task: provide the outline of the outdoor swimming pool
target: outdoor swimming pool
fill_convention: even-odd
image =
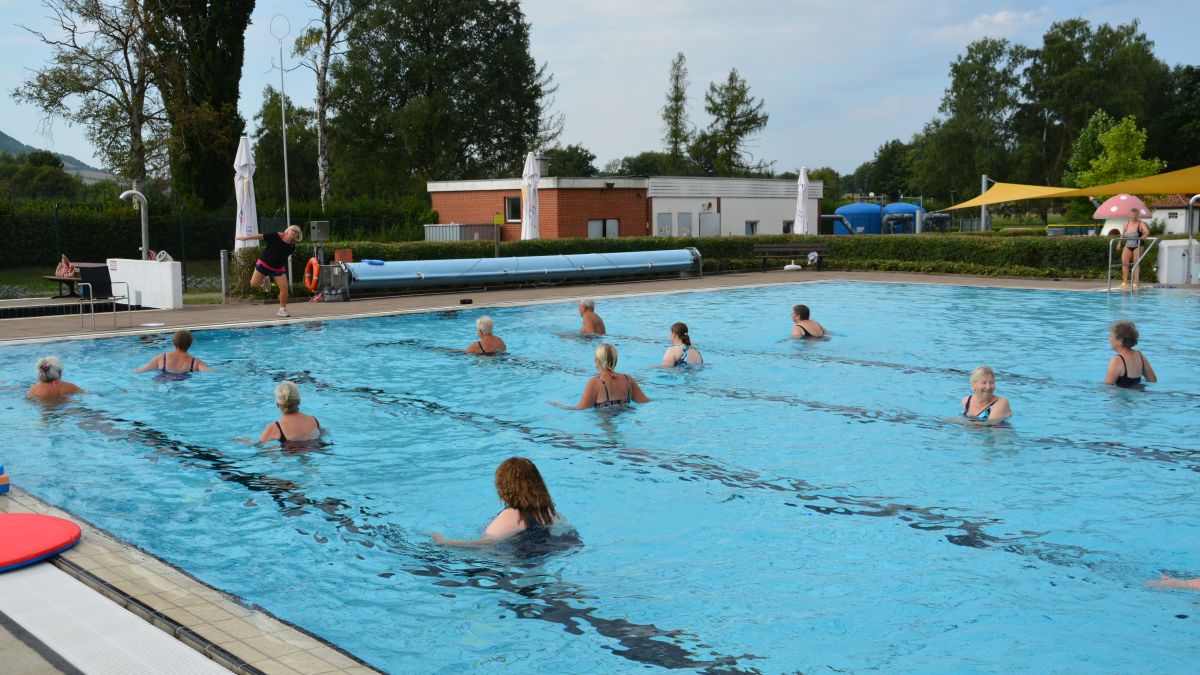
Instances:
[[[193,352],[221,371],[167,383],[128,372],[169,347],[170,335],[13,346],[0,349],[0,422],[10,438],[1,457],[15,483],[224,589],[393,672],[628,672],[654,666],[715,672],[936,671],[1189,671],[1200,658],[1200,592],[1148,590],[1142,583],[1160,572],[1200,576],[1200,524],[1196,521],[1200,409],[1200,295],[1179,293],[1110,294],[825,282],[600,300],[597,306],[621,355],[618,370],[636,376],[653,403],[614,414],[559,411],[546,401],[576,402],[590,373],[595,342],[565,335],[580,323],[573,302],[197,333]],[[533,560],[432,546],[429,532],[472,538],[499,508],[491,480],[496,464],[514,454],[537,462],[563,515],[579,528],[584,547]],[[285,377],[301,386],[303,407],[331,431],[327,447],[298,455],[248,444],[276,414],[271,389]],[[1099,385],[1108,359],[1107,325],[1120,316],[1135,320],[1161,383],[1139,393]],[[951,422],[973,366],[995,367],[999,394],[1011,398],[1016,415],[1012,428],[978,428]],[[95,393],[47,411],[22,399],[38,356],[61,356],[66,378]],[[708,366],[683,372],[658,370],[671,322],[685,320]],[[440,350],[469,344],[477,316],[491,315],[513,354],[498,358],[469,357]],[[836,337],[828,341],[789,341],[790,307],[802,301]]]

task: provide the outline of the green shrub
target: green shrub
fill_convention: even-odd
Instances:
[[[1044,233],[1037,236],[962,236],[957,234],[821,236],[788,236],[678,238],[628,237],[609,239],[546,239],[504,242],[501,246],[501,256],[525,256],[671,249],[693,247],[702,253],[705,273],[761,270],[761,260],[752,254],[755,243],[822,243],[828,246],[823,258],[823,268],[836,270],[893,271],[1001,276],[1074,278],[1105,278],[1109,240],[1101,237],[1044,237]],[[329,258],[337,248],[352,248],[355,259],[412,260],[492,257],[494,248],[493,242],[379,242],[346,241],[326,243]],[[248,279],[258,250],[250,248],[233,266],[242,276],[236,276],[233,291],[243,295],[249,293]],[[295,260],[304,261],[313,255],[313,244],[304,241],[297,245]],[[1152,281],[1156,249],[1143,264],[1143,277]],[[780,260],[770,261],[777,269]]]

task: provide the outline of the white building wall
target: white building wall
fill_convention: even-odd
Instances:
[[[722,236],[744,236],[746,221],[759,221],[757,234],[783,234],[783,221],[793,221],[795,217],[795,198],[769,198],[727,197],[719,199],[716,195],[689,197],[655,197],[651,199],[651,234],[658,235],[658,213],[672,213],[673,234],[678,235],[678,213],[691,213],[692,231],[694,236],[699,234],[699,213],[707,211],[717,212],[719,205],[720,232]],[[810,196],[806,205],[811,229],[815,233],[819,215],[819,198]]]
[[[1165,224],[1165,234],[1187,234],[1185,229],[1187,208],[1161,208],[1152,211],[1152,215],[1151,220],[1156,220]]]

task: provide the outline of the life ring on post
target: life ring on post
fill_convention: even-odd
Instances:
[[[304,283],[305,287],[311,292],[315,292],[319,284],[320,273],[318,260],[313,256],[307,263],[305,268]]]

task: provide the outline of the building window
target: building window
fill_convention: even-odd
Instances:
[[[792,234],[794,226],[794,220],[784,220],[783,223],[783,234]]]
[[[1179,214],[1175,211],[1172,211],[1168,212],[1168,219],[1177,219]]]
[[[589,238],[617,238],[619,235],[619,219],[605,219],[603,220],[591,220],[587,221]]]
[[[505,197],[505,217],[507,222],[521,222],[522,218],[521,207],[521,201],[520,197]]]
[[[758,225],[758,221],[745,221],[745,235],[750,236],[757,234]]]

